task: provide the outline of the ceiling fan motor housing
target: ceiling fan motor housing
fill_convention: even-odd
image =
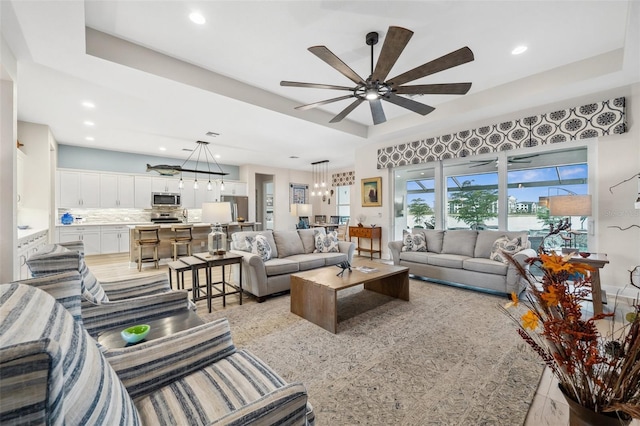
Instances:
[[[369,32],[366,36],[366,44],[370,46],[372,46],[377,44],[379,40],[379,34],[376,32]]]

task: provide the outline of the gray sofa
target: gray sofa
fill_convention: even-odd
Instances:
[[[315,245],[314,230],[324,233],[324,228],[313,228],[285,231],[245,231],[232,234],[231,249],[230,251],[243,256],[242,268],[243,290],[247,291],[257,297],[259,302],[263,302],[266,296],[281,292],[290,290],[290,274],[297,272],[338,264],[344,261],[352,262],[355,247],[355,243],[344,241],[338,241],[339,252],[325,253],[314,253]],[[264,261],[259,255],[251,253],[251,247],[247,246],[246,237],[254,237],[260,233],[265,236],[272,250],[271,259]],[[233,268],[234,280],[237,282],[239,273],[238,268]]]
[[[449,283],[486,291],[509,294],[514,291],[517,295],[525,288],[526,283],[518,273],[515,265],[490,258],[494,244],[498,238],[505,236],[509,239],[519,238],[523,249],[512,255],[519,264],[528,269],[527,258],[536,256],[536,252],[530,248],[527,232],[516,232],[481,230],[442,230],[414,229],[411,233],[423,235],[426,241],[426,251],[402,251],[403,241],[393,241],[388,244],[395,265],[408,266],[410,274],[441,282]]]

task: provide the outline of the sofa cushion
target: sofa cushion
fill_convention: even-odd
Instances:
[[[339,252],[338,240],[337,235],[337,231],[331,231],[330,233],[324,234],[320,232],[315,233],[315,247],[314,253],[328,253]]]
[[[404,231],[403,234],[403,245],[400,251],[422,252],[427,250],[427,246],[426,239],[423,233],[411,233]]]
[[[468,256],[453,254],[439,254],[437,255],[432,255],[427,257],[427,263],[434,266],[438,266],[445,267],[449,268],[462,269],[464,261],[470,258]]]
[[[401,252],[399,258],[401,260],[410,262],[421,263],[428,263],[427,258],[431,255],[439,255],[434,253],[426,252]]]
[[[286,259],[277,258],[273,258],[265,262],[265,268],[267,276],[272,276],[291,273],[298,272],[299,270],[299,266],[298,262]]]
[[[513,255],[522,249],[522,243],[520,238],[518,237],[511,239],[508,237],[504,236],[498,238],[493,245],[493,247],[489,258],[494,261],[498,261],[508,265],[509,261],[508,258],[504,255],[505,253]]]
[[[278,247],[278,258],[285,258],[292,255],[301,254],[306,253],[301,239],[296,229],[289,231],[274,231],[273,235],[275,242]]]
[[[477,231],[473,230],[447,230],[444,234],[442,249],[441,253],[460,255],[470,257],[474,257],[474,252],[477,235]]]
[[[322,257],[320,257],[316,254],[300,254],[287,257],[287,260],[298,262],[300,272],[301,271],[308,270],[317,268],[325,266],[325,259]]]
[[[246,237],[247,245],[251,247],[251,253],[256,254],[261,257],[261,259],[265,262],[272,258],[272,249],[266,237],[259,234],[253,237],[249,236]]]
[[[463,261],[463,269],[472,271],[476,272],[485,273],[504,276],[507,274],[508,266],[504,263],[488,259],[482,258],[470,258]]]
[[[425,230],[414,229],[412,233],[421,232],[425,237],[427,247],[427,251],[435,253],[442,253],[443,241],[445,230],[441,230],[423,229]]]
[[[251,252],[251,246],[247,246],[246,241],[246,237],[249,236],[262,235],[266,237],[268,241],[272,251],[272,257],[278,257],[278,252],[276,244],[271,229],[266,231],[246,231],[236,232],[232,234],[232,249],[244,251]]]
[[[495,242],[498,238],[505,236],[511,239],[518,237],[521,238],[521,245],[523,249],[529,247],[528,240],[528,233],[525,231],[504,231],[482,230],[478,232],[473,258],[484,258],[489,259]]]
[[[348,257],[347,253],[337,253],[331,252],[333,253],[318,253],[314,255],[324,259],[325,265],[329,266],[338,264],[344,261],[348,261]]]
[[[302,242],[304,249],[304,253],[312,253],[315,249],[315,242],[314,233],[315,229],[318,229],[324,232],[324,228],[310,228],[312,229],[298,229],[298,234]]]

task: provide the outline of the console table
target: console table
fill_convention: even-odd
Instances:
[[[360,256],[361,252],[370,253],[370,259],[373,259],[373,254],[377,253],[381,259],[382,240],[381,227],[353,226],[349,226],[349,237],[351,242],[353,237],[359,238],[358,239],[357,249]],[[360,242],[362,238],[369,239],[370,243],[369,248],[361,247]],[[373,246],[374,239],[377,239],[378,243],[377,249],[374,249],[374,244]]]

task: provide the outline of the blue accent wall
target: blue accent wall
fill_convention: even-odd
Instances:
[[[163,157],[113,151],[59,144],[58,149],[58,167],[62,168],[137,174],[146,174],[146,165],[182,165],[184,160]],[[235,166],[220,164],[220,168],[227,174],[223,179],[239,180],[239,167]],[[190,161],[183,166],[189,169],[196,169],[196,161]],[[207,170],[207,164],[200,161],[197,170]],[[218,176],[207,174],[203,176],[211,176],[211,180],[220,178]],[[215,164],[211,164],[211,171],[218,171]],[[151,176],[159,176],[158,172],[147,172]],[[185,178],[193,177],[192,173],[184,173]]]

